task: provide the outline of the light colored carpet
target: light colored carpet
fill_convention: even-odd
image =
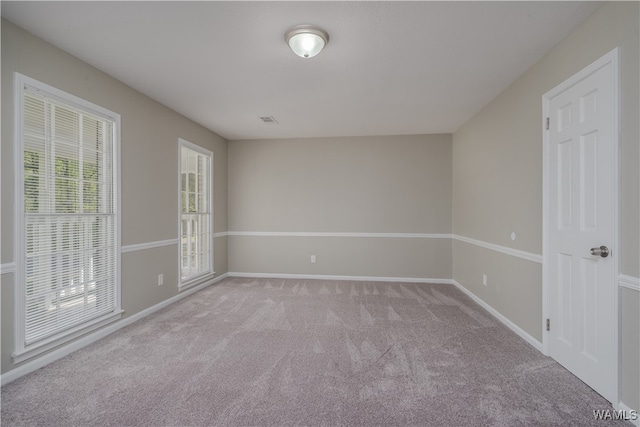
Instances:
[[[612,409],[604,399],[549,358],[543,356],[451,285],[228,278],[2,388],[2,425],[91,426],[319,425],[384,426],[411,425],[430,426],[603,425],[608,423],[594,420],[593,409]]]

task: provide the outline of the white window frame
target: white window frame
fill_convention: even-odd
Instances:
[[[178,238],[179,242],[178,249],[179,283],[178,287],[180,291],[202,283],[210,279],[215,275],[214,266],[214,235],[213,186],[214,182],[213,178],[214,172],[213,152],[179,137],[178,142]],[[209,220],[209,257],[210,267],[208,271],[198,275],[189,277],[183,280],[182,265],[182,172],[182,149],[183,147],[203,155],[207,157],[208,179],[208,198]]]
[[[14,243],[16,266],[15,274],[16,284],[14,299],[14,350],[12,357],[14,363],[22,362],[121,318],[123,311],[121,307],[121,269],[120,260],[121,256],[120,245],[121,216],[120,201],[120,115],[104,108],[19,73],[14,73],[14,210],[15,214]],[[26,239],[24,197],[24,128],[23,124],[24,92],[25,87],[43,93],[69,106],[114,122],[113,149],[113,166],[114,188],[113,207],[115,214],[115,232],[113,249],[115,253],[114,273],[115,277],[115,304],[111,312],[28,345],[25,344],[26,321],[25,293],[26,289],[26,267],[25,244]]]

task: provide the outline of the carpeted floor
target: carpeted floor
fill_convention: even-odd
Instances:
[[[1,388],[2,425],[85,426],[196,426],[275,425],[424,426],[611,425],[617,422],[595,421],[592,410],[612,408],[608,402],[548,357],[544,357],[453,286],[420,284],[236,278],[223,280],[50,365]]]

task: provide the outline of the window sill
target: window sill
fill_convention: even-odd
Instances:
[[[196,277],[185,282],[179,284],[178,289],[179,291],[183,291],[211,280],[215,277],[215,272],[212,272],[205,275]]]
[[[121,318],[125,310],[118,310],[113,312],[85,324],[59,334],[46,340],[33,344],[22,350],[12,354],[12,359],[14,364],[18,364],[41,354],[90,332],[100,328]]]

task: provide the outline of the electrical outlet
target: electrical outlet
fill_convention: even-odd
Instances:
[[[317,261],[316,255],[311,255],[310,258],[310,262],[312,263],[316,263]]]
[[[487,286],[487,281],[488,283],[487,277],[486,273],[485,275],[484,273],[482,276],[482,284],[485,286]]]
[[[158,286],[162,286],[164,282],[164,278],[163,274],[159,274],[158,277]]]

